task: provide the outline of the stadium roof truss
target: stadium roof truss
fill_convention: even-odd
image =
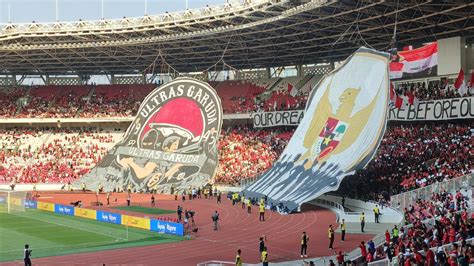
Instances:
[[[474,36],[474,3],[470,1],[367,1],[253,0],[249,5],[219,6],[198,10],[189,10],[180,13],[111,20],[0,25],[0,74],[52,74],[56,75],[67,74],[86,75],[90,74],[161,73],[172,70],[178,72],[191,72],[211,70],[261,68],[337,61],[345,58],[361,45],[386,51],[393,46],[414,45],[454,36],[463,36],[467,43],[472,43]],[[394,42],[394,28],[396,32]]]

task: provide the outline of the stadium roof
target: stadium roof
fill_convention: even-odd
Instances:
[[[103,74],[160,73],[169,66],[178,72],[190,72],[220,69],[224,66],[239,69],[282,66],[327,62],[344,59],[361,45],[387,51],[393,44],[394,29],[396,28],[396,46],[414,45],[454,36],[463,36],[469,44],[474,40],[474,3],[470,1],[388,1],[262,0],[253,0],[249,5],[215,6],[210,9],[192,10],[178,13],[111,20],[0,25],[0,74]]]

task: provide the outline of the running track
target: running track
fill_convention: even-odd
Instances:
[[[299,259],[299,249],[301,232],[306,231],[310,238],[308,249],[309,257],[332,255],[334,251],[328,250],[328,236],[327,231],[329,224],[335,225],[336,217],[331,211],[310,205],[304,205],[301,213],[289,215],[282,215],[267,211],[265,222],[258,222],[258,210],[254,206],[250,215],[240,205],[232,206],[231,202],[223,197],[222,204],[218,205],[215,199],[199,199],[182,203],[181,200],[175,201],[172,197],[159,195],[157,199],[157,207],[165,209],[175,210],[178,205],[182,205],[184,209],[190,209],[196,211],[195,221],[199,229],[198,235],[192,240],[175,243],[77,254],[33,259],[35,265],[107,264],[175,265],[195,265],[200,262],[212,260],[233,261],[237,249],[241,249],[244,263],[259,263],[258,243],[261,235],[266,235],[270,262]],[[95,195],[78,193],[70,194],[42,194],[39,200],[65,204],[78,200],[82,200],[86,207],[91,201],[95,201]],[[335,250],[349,251],[357,247],[360,241],[367,241],[373,235],[363,234],[348,234],[346,242],[340,242],[340,236],[337,230],[334,246]],[[132,204],[149,205],[149,195],[132,195]],[[213,231],[211,216],[215,209],[220,213],[220,230]],[[125,194],[113,194],[111,200],[118,199],[118,205],[125,205]],[[106,202],[105,195],[101,195],[100,201]],[[138,217],[144,214],[132,213]],[[177,215],[163,215],[173,217]]]

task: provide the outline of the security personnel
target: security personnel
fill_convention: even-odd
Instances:
[[[345,240],[346,226],[345,221],[343,218],[342,221],[340,225],[341,229],[341,241],[344,242]]]
[[[86,187],[85,183],[82,183],[82,191],[85,192],[86,192]]]
[[[265,207],[264,203],[261,202],[259,206],[259,221],[265,221],[264,214],[265,216]]]
[[[239,249],[238,248],[237,253],[235,263],[236,266],[242,266],[241,250]]]
[[[332,225],[329,225],[328,233],[329,241],[330,241],[329,245],[329,249],[333,250],[331,249],[333,249],[334,235],[334,231],[332,227]]]
[[[365,222],[365,215],[363,211],[362,214],[360,216],[361,228],[361,232],[364,232]]]
[[[379,219],[380,211],[378,206],[377,204],[373,210],[375,219],[375,223],[379,223]]]
[[[268,256],[267,247],[264,247],[264,248],[261,254],[261,261],[263,266],[268,266]]]

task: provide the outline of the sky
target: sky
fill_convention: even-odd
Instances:
[[[9,23],[9,12],[12,23],[31,23],[32,21],[39,22],[52,22],[56,21],[56,1],[58,5],[58,15],[59,21],[96,20],[101,19],[101,11],[102,1],[104,5],[104,17],[108,19],[115,18],[144,16],[145,12],[145,2],[147,7],[147,14],[151,15],[156,14],[162,14],[166,12],[181,11],[186,9],[186,1],[190,9],[204,7],[208,4],[211,5],[223,4],[227,0],[129,0],[0,0],[0,23]]]

